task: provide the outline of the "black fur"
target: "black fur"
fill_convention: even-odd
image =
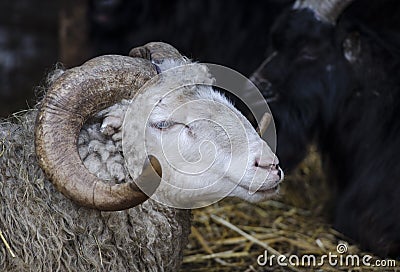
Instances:
[[[337,229],[357,241],[364,248],[382,256],[400,257],[400,53],[400,21],[398,16],[400,9],[400,4],[397,0],[378,1],[360,0],[353,3],[342,15],[335,26],[329,25],[318,21],[310,10],[288,10],[279,17],[271,30],[269,54],[277,52],[271,61],[257,70],[252,78],[259,86],[268,100],[276,122],[278,137],[278,155],[283,166],[287,169],[292,169],[305,155],[309,144],[315,142],[323,155],[323,162],[328,175],[337,186],[337,196],[335,201],[334,224]],[[352,49],[344,51],[344,41],[352,41]],[[350,61],[344,55],[350,52],[354,58]]]
[[[195,57],[198,61],[216,63],[228,66],[247,75],[253,71],[258,65],[258,56],[253,52],[262,51],[266,47],[268,30],[276,17],[291,1],[287,0],[266,0],[262,1],[254,0],[241,1],[221,0],[217,1],[209,0],[196,1],[178,0],[163,1],[157,0],[90,0],[89,14],[91,33],[90,39],[94,54],[126,53],[133,47],[141,45],[151,41],[163,41],[171,44],[188,57]]]

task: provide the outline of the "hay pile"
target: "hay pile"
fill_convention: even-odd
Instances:
[[[185,253],[184,261],[181,271],[211,272],[216,271],[244,271],[248,272],[257,271],[398,271],[393,267],[375,267],[362,265],[362,257],[366,255],[374,255],[362,252],[354,243],[330,227],[327,219],[329,194],[328,186],[322,173],[319,156],[313,147],[310,154],[294,173],[285,179],[280,196],[276,199],[256,204],[252,204],[237,200],[225,200],[208,207],[193,211],[194,217],[189,245]],[[278,266],[276,256],[271,265],[260,266],[257,262],[257,258],[260,254],[264,254],[264,250],[268,251],[267,256],[283,254],[287,256],[294,255],[299,256],[299,266]],[[330,252],[338,256],[337,261],[342,256],[342,265],[331,266],[327,258],[320,266],[321,255],[326,255]],[[301,263],[301,257],[312,253],[316,258],[316,265],[312,267],[312,260],[308,263],[305,257],[303,267]],[[349,255],[359,255],[360,266],[353,265]],[[346,253],[339,255],[337,247],[341,243],[347,247]],[[374,257],[368,262],[373,265],[378,258]],[[400,272],[400,262],[396,262],[396,267]]]

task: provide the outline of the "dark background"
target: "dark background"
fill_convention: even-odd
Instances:
[[[151,0],[76,0],[64,1],[44,0],[40,1],[16,0],[14,1],[0,1],[0,117],[8,116],[13,112],[32,107],[37,99],[38,86],[43,85],[46,74],[60,61],[67,67],[79,65],[88,59],[97,55],[114,53],[126,55],[132,47],[142,45],[150,41],[163,41],[172,44],[185,55],[198,61],[221,64],[237,70],[247,76],[262,62],[268,42],[268,33],[270,26],[282,9],[291,4],[290,0],[243,1],[223,0],[175,0],[171,1]]]

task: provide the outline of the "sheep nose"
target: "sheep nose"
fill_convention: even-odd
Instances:
[[[259,168],[265,169],[270,171],[277,170],[277,174],[279,178],[279,181],[277,181],[278,183],[282,181],[284,178],[284,173],[279,164],[272,164],[264,165],[260,165],[258,161],[256,159],[255,166],[256,167],[261,167]]]

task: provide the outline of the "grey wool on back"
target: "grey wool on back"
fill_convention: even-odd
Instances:
[[[0,239],[0,271],[178,271],[182,258],[182,251],[186,244],[190,229],[190,211],[169,208],[150,199],[137,207],[117,212],[103,212],[78,206],[58,192],[45,177],[36,160],[34,144],[34,127],[37,111],[33,109],[17,115],[11,119],[0,121],[0,230],[16,256],[12,257],[10,251]]]

